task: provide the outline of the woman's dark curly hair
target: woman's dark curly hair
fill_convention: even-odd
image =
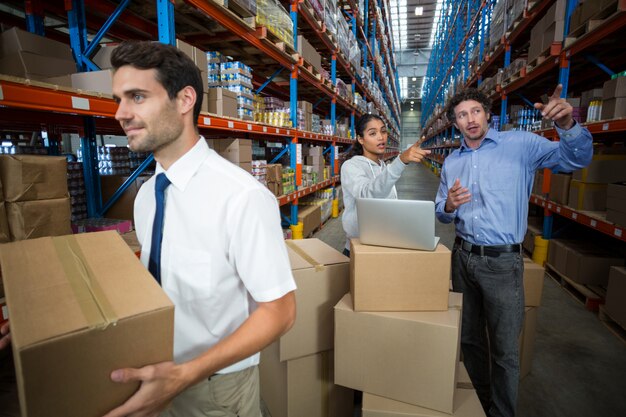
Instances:
[[[490,120],[491,107],[492,103],[491,99],[484,93],[474,88],[468,88],[454,95],[450,100],[448,104],[447,114],[448,120],[454,122],[456,118],[454,110],[457,105],[464,101],[473,100],[481,104],[485,112],[488,116],[488,120]]]

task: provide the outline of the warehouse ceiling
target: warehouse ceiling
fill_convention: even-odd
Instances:
[[[398,69],[398,74],[400,81],[402,98],[421,98],[421,88],[427,65],[433,40],[434,26],[439,20],[439,12],[442,0],[389,0],[389,15],[392,22],[391,27],[395,52],[395,57]],[[421,12],[421,16],[416,13],[417,8]]]

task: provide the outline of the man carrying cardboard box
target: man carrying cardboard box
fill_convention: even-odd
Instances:
[[[561,140],[555,143],[530,132],[499,132],[489,127],[491,101],[485,94],[474,89],[463,90],[450,100],[448,117],[463,134],[462,145],[446,158],[441,174],[441,181],[436,199],[437,218],[444,223],[455,222],[457,236],[452,255],[452,279],[454,291],[463,293],[464,299],[461,345],[465,364],[487,415],[491,417],[515,416],[520,371],[518,339],[524,318],[523,265],[521,246],[527,224],[529,195],[532,187],[534,172],[540,168],[559,168],[570,171],[586,166],[591,160],[593,152],[592,138],[588,130],[575,122],[572,117],[572,106],[560,97],[563,87],[559,85],[546,104],[534,104],[544,117],[553,121]]]
[[[295,320],[294,282],[280,227],[280,215],[275,197],[255,179],[211,150],[198,132],[197,123],[202,101],[202,82],[199,70],[189,58],[172,46],[150,42],[126,42],[117,47],[110,58],[114,68],[113,95],[119,106],[115,116],[127,134],[130,149],[136,152],[152,152],[157,162],[156,175],[142,186],[135,202],[136,235],[142,246],[141,260],[149,269],[175,304],[174,362],[159,363],[139,369],[120,369],[112,372],[111,379],[116,382],[141,381],[140,389],[128,401],[109,413],[105,417],[145,416],[195,417],[212,415],[261,417],[258,380],[258,352],[290,328]]]

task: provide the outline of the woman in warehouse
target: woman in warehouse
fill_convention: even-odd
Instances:
[[[366,114],[357,121],[355,129],[357,134],[357,140],[354,144],[350,153],[352,157],[341,166],[341,180],[344,192],[343,197],[345,209],[341,219],[347,238],[344,254],[350,257],[350,239],[359,236],[356,206],[356,198],[385,198],[398,199],[398,194],[395,185],[408,163],[413,162],[420,162],[431,151],[421,149],[418,141],[403,152],[390,164],[385,164],[384,159],[388,134],[386,125],[380,116],[371,114]]]

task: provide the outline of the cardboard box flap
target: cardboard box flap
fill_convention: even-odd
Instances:
[[[156,282],[115,230],[104,232],[34,239],[0,245],[0,261],[3,277],[16,277],[4,281],[11,319],[14,323],[13,342],[16,347],[23,348],[65,334],[69,334],[87,329],[104,328],[121,320],[149,311],[171,308],[172,304]],[[24,314],[24,306],[28,306],[28,314]]]
[[[292,269],[293,270],[314,267],[320,267],[324,265],[331,265],[343,263],[349,263],[350,259],[322,241],[315,238],[310,239],[288,240],[286,242]]]

